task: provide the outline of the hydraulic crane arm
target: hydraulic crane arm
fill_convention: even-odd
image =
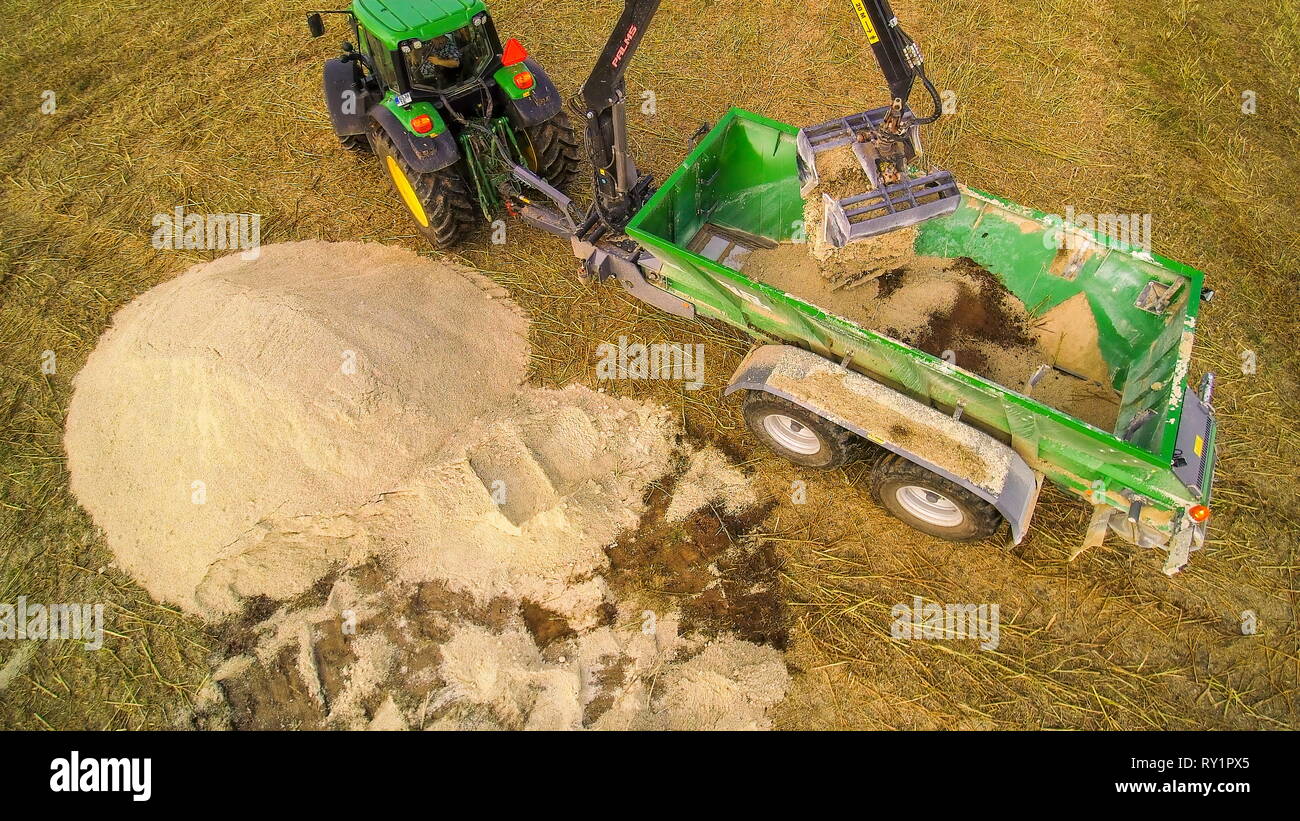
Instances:
[[[627,0],[623,11],[608,39],[595,67],[579,91],[589,111],[598,112],[607,109],[614,104],[623,91],[625,73],[651,21],[660,7],[660,0]]]
[[[897,27],[897,20],[886,0],[851,0],[861,23],[874,56],[884,75],[892,97],[906,101],[910,94],[915,77],[905,57],[905,44]]]
[[[803,194],[811,197],[820,184],[816,156],[849,147],[863,171],[863,185],[859,193],[821,192],[824,209],[821,239],[835,248],[952,213],[960,203],[959,188],[951,173],[936,168],[928,173],[917,173],[912,166],[920,153],[919,126],[934,122],[943,114],[940,96],[926,74],[920,48],[901,28],[887,0],[852,0],[874,56],[890,88],[891,104],[801,129],[798,136],[799,175]],[[917,77],[928,91],[934,109],[928,117],[917,117],[907,103]]]
[[[595,173],[595,207],[581,227],[582,234],[601,224],[619,230],[649,196],[650,178],[640,176],[627,145],[625,74],[650,23],[659,9],[660,0],[626,0],[624,8],[595,66],[578,93],[585,122],[587,151]]]
[[[892,99],[898,99],[906,106],[916,78],[920,78],[933,99],[934,111],[930,117],[912,119],[911,124],[923,125],[937,120],[943,111],[937,91],[925,74],[924,61],[919,47],[902,29],[887,0],[851,0],[861,23],[874,56],[886,80]]]
[[[566,216],[540,219],[535,205],[527,214],[536,224],[561,234],[567,225],[575,225],[574,235],[583,242],[595,242],[608,233],[618,233],[651,196],[651,177],[640,174],[630,154],[627,135],[625,75],[650,24],[659,9],[661,0],[627,0],[595,66],[575,99],[575,109],[585,124],[586,148],[594,173],[594,197],[592,206],[579,223],[567,217],[568,199],[562,201]],[[895,165],[902,166],[911,155],[912,143],[907,137],[914,125],[923,125],[939,118],[939,96],[925,75],[920,48],[901,30],[887,0],[851,0],[894,101],[893,115],[884,122],[867,121],[880,141],[893,145],[887,153],[898,155]],[[917,118],[905,105],[918,76],[929,91],[936,106],[929,118]],[[516,170],[516,175],[554,200],[556,195],[529,175]]]
[[[584,236],[597,225],[619,230],[650,195],[650,179],[640,175],[629,152],[627,139],[625,74],[660,4],[660,0],[625,0],[624,8],[596,64],[579,93],[585,125],[587,150],[595,173],[595,206],[581,227]],[[934,122],[941,114],[939,95],[925,74],[922,55],[916,43],[903,31],[887,0],[851,0],[874,56],[884,76],[893,100],[902,101],[896,107],[898,114],[878,131],[883,140],[902,143],[913,126]],[[930,117],[917,118],[906,105],[918,76],[930,93],[935,109]]]

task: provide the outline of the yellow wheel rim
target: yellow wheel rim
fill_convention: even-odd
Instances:
[[[521,132],[522,140],[521,150],[525,164],[529,169],[540,174],[539,162],[537,154],[531,139],[526,132]]]
[[[387,167],[398,192],[408,209],[422,227],[429,227],[429,221],[423,205],[419,199],[414,189],[395,159],[392,155],[386,155],[386,161]]]

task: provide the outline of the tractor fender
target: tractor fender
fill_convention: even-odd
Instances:
[[[770,393],[794,403],[969,490],[993,505],[1011,525],[1013,543],[1018,544],[1025,536],[1042,483],[1042,475],[1034,471],[1011,447],[947,414],[814,353],[788,345],[763,345],[748,353],[733,375],[723,395],[739,390],[755,390]]]
[[[335,58],[326,61],[324,69],[323,89],[326,105],[334,131],[340,137],[365,134],[368,121],[368,109],[367,92],[360,81],[360,75],[354,63]]]
[[[371,119],[388,134],[402,158],[415,173],[431,173],[455,164],[461,156],[455,139],[449,130],[431,138],[411,133],[385,105],[375,105],[370,112]]]
[[[533,74],[535,84],[530,95],[517,99],[510,99],[506,101],[508,116],[517,127],[530,127],[549,120],[561,110],[562,98],[554,84],[541,66],[529,57],[523,64]]]

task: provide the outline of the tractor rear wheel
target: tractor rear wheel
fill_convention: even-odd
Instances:
[[[339,136],[339,140],[343,148],[351,151],[364,152],[371,152],[370,144],[367,136],[363,134],[358,135],[349,135]]]
[[[950,541],[974,541],[992,536],[1002,524],[1002,516],[993,505],[952,481],[891,452],[879,460],[872,471],[872,492],[876,499],[891,515],[917,530]]]
[[[578,139],[567,114],[561,110],[554,117],[539,124],[525,129],[529,145],[525,148],[531,150],[530,167],[557,188],[564,189],[579,170],[581,163],[581,156]]]
[[[459,171],[458,164],[434,172],[424,173],[415,172],[400,155],[388,134],[379,126],[373,123],[368,133],[370,145],[393,188],[405,206],[420,233],[437,249],[450,248],[460,244],[478,225],[477,208]]]

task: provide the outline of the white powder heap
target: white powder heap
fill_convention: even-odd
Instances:
[[[388,495],[367,512],[372,552],[382,556],[402,582],[440,580],[452,591],[469,593],[480,604],[499,596],[534,601],[565,617],[576,630],[592,627],[608,589],[599,572],[608,565],[604,547],[639,520],[644,485],[665,473],[670,463],[673,428],[667,413],[638,403],[606,397],[578,385],[560,391],[523,390],[500,416],[477,426],[402,489]]]
[[[643,632],[638,609],[610,593],[604,547],[640,520],[646,486],[670,470],[677,430],[668,411],[574,386],[558,391],[525,388],[527,321],[501,290],[477,274],[379,245],[305,242],[266,247],[255,261],[232,256],[194,267],[122,309],[77,378],[65,438],[73,491],[102,528],[118,562],[154,596],[214,621],[238,612],[249,596],[294,599],[332,571],[344,572],[320,605],[284,606],[258,626],[251,654],[228,658],[212,676],[224,686],[272,673],[297,678],[291,692],[306,698],[323,726],[363,728],[440,727],[766,727],[768,709],[783,697],[789,679],[780,652],[729,638],[678,637],[674,614],[659,614],[655,631]],[[676,508],[683,514],[720,496],[741,507],[754,499],[743,476],[710,448],[693,455]],[[493,627],[477,624],[454,603],[428,613],[413,596],[430,583],[485,610],[505,601],[515,615]],[[570,636],[542,651],[518,614],[526,601],[565,620]],[[383,588],[360,590],[348,574],[375,566]],[[272,702],[273,721],[301,727],[301,715]]]
[[[104,531],[118,562],[156,598],[201,614],[218,615],[236,610],[240,596],[288,597],[306,588],[333,563],[347,559],[358,536],[355,520],[337,514],[360,509],[380,493],[394,489],[457,430],[512,396],[522,379],[527,359],[526,320],[487,279],[448,266],[430,264],[411,252],[372,244],[301,242],[264,247],[254,261],[236,254],[194,267],[123,307],[75,380],[65,436],[72,491]]]

